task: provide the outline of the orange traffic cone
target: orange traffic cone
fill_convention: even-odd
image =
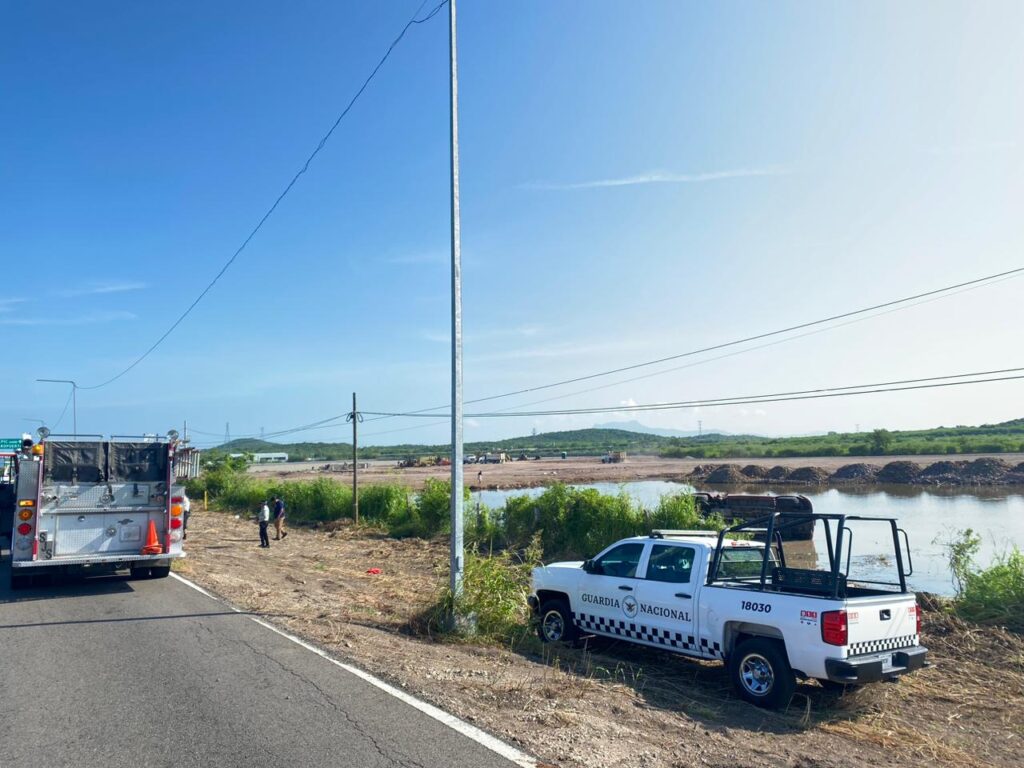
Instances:
[[[150,519],[146,545],[141,549],[141,554],[148,555],[162,554],[163,550],[158,540],[155,522]]]

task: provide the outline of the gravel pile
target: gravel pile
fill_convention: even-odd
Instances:
[[[830,475],[828,471],[820,467],[812,466],[798,468],[790,472],[786,478],[787,482],[818,485],[826,483],[829,479]]]
[[[751,465],[744,466],[741,472],[746,478],[755,479],[764,479],[768,476],[769,472],[768,468],[758,465]]]
[[[738,466],[734,464],[726,464],[719,466],[704,478],[705,482],[713,484],[740,484],[750,480],[742,472]]]
[[[1006,475],[1012,471],[1011,465],[1002,460],[993,458],[980,458],[968,464],[963,470],[963,475],[966,482],[974,484],[998,484],[1004,482]]]
[[[778,465],[769,470],[766,476],[766,479],[772,481],[785,481],[791,471],[784,466]]]
[[[832,476],[833,481],[854,483],[859,482],[869,483],[875,482],[878,474],[879,468],[875,466],[863,463],[855,463],[840,467]]]
[[[900,484],[911,484],[917,480],[921,472],[921,468],[917,463],[908,461],[896,461],[886,464],[878,473],[877,478],[878,482]]]

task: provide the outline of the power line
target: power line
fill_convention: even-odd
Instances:
[[[510,408],[519,408],[597,391],[627,383],[703,365],[730,357],[766,348],[917,306],[1020,276],[1024,271],[1024,266],[871,306],[792,326],[624,367],[490,396],[467,400],[465,404],[475,404],[547,389],[694,356],[708,352],[730,348],[754,341],[765,339],[846,319],[847,322],[821,328],[802,334],[731,352],[704,360],[694,362],[552,397],[520,404]],[[332,427],[331,422],[341,420],[348,414],[340,414],[320,421],[267,433],[267,438]],[[384,412],[366,422],[401,417],[415,417],[448,408],[447,404],[404,412]],[[419,428],[413,427],[365,434],[367,437]],[[193,431],[213,437],[216,433]]]
[[[93,390],[102,388],[118,380],[142,362],[165,341],[209,292],[231,266],[289,193],[301,176],[306,173],[312,162],[324,147],[342,121],[352,108],[412,25],[424,23],[434,17],[448,1],[443,0],[426,16],[420,19],[416,18],[428,0],[423,0],[411,19],[406,24],[374,68],[308,157],[302,167],[295,174],[249,234],[210,282],[164,333],[141,355],[129,365],[114,376],[99,384],[79,387],[84,390]]]
[[[847,312],[787,327],[652,360],[563,380],[466,401],[466,404],[474,404],[553,388],[638,369],[760,340],[893,307],[926,298],[1017,276],[1024,272],[1024,266],[986,276]],[[398,415],[416,415],[446,408],[447,404],[402,413]]]
[[[72,400],[74,394],[74,390],[72,389],[65,403],[60,415],[51,428],[50,427],[51,431],[56,430],[59,425],[62,421],[67,412],[69,406]]]
[[[491,418],[589,414],[615,412],[628,413],[698,407],[709,407],[818,399],[823,398],[958,386],[1024,379],[1024,375],[1004,376],[995,378],[964,380],[969,378],[1024,371],[1024,367],[997,370],[946,375],[877,383],[764,394],[625,406],[621,405],[586,408],[537,411],[500,411],[466,414],[473,418]],[[447,418],[447,414],[367,412],[367,415],[400,417]]]

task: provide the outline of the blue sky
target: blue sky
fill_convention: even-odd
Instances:
[[[459,10],[466,398],[480,397],[684,351],[1020,266],[1024,239],[1024,7],[1017,3],[464,3]],[[8,362],[0,379],[0,434],[18,435],[35,417],[53,424],[63,409],[67,388],[33,383],[37,377],[73,378],[86,385],[107,379],[148,347],[217,272],[294,173],[418,5],[414,3],[36,3],[6,6],[0,30],[0,255],[0,328]],[[347,410],[354,389],[366,410],[403,410],[443,404],[448,396],[448,149],[446,12],[410,31],[309,171],[207,299],[149,359],[110,387],[79,394],[79,431],[134,433],[188,423],[213,443],[229,421],[233,437],[305,423]],[[1021,366],[1021,278],[804,338],[547,404],[571,407],[725,396]],[[774,434],[991,422],[1023,416],[1023,383],[930,392],[644,415],[651,426]],[[467,440],[585,426],[616,416],[469,420]],[[400,432],[420,422],[398,419],[364,427],[368,442],[444,441],[445,424]],[[296,437],[339,440],[348,432],[341,426]],[[494,403],[508,409],[537,395]]]

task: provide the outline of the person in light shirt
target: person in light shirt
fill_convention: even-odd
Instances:
[[[191,503],[187,493],[183,492],[182,495],[183,519],[183,540],[187,539],[187,531],[190,513]]]
[[[270,548],[270,543],[268,533],[268,529],[270,518],[270,509],[267,501],[263,501],[257,518],[259,523],[260,547],[265,548]]]

